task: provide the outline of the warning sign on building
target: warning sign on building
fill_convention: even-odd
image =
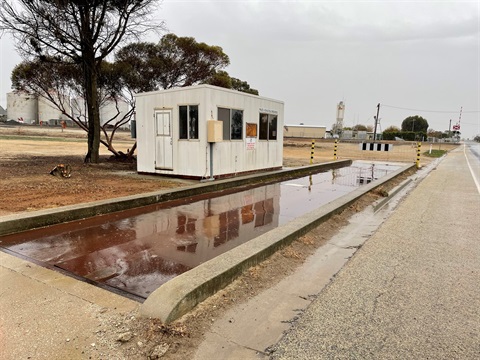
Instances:
[[[246,149],[249,150],[254,150],[256,145],[256,138],[252,137],[253,138],[248,138],[247,136],[246,141]]]

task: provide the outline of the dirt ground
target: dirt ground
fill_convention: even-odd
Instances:
[[[108,153],[102,150],[102,162],[98,164],[83,164],[83,157],[86,151],[85,135],[81,131],[69,130],[62,132],[60,128],[48,128],[0,127],[0,216],[16,213],[147,192],[162,189],[184,186],[188,181],[156,176],[140,176],[135,173],[135,163],[110,162]],[[135,314],[105,315],[104,322],[111,331],[97,333],[97,346],[93,349],[85,349],[86,358],[97,359],[101,358],[134,359],[157,358],[161,348],[168,349],[162,359],[190,359],[213,320],[233,305],[237,305],[279,281],[297,267],[317,248],[328,240],[350,216],[366,207],[381,196],[383,190],[387,191],[403,180],[404,176],[373,193],[368,194],[340,214],[329,220],[257,266],[250,269],[230,285],[201,304],[192,312],[173,324],[166,327],[157,321],[138,318]],[[290,167],[310,164],[311,141],[289,141],[284,142],[284,166]],[[333,160],[333,142],[325,143],[315,144],[314,163]],[[59,163],[68,164],[72,167],[71,178],[63,178],[50,175],[51,169]],[[416,149],[408,144],[395,161],[413,162]],[[124,152],[134,144],[128,133],[121,133],[118,137],[117,147]],[[127,331],[132,334],[131,339],[119,341],[119,335]]]

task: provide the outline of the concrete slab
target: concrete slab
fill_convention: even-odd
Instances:
[[[25,261],[4,253],[0,252],[0,358],[5,360],[28,359],[85,359],[84,350],[92,346],[95,341],[95,334],[89,331],[102,325],[102,314],[111,313],[122,313],[137,310],[138,303],[112,293]]]

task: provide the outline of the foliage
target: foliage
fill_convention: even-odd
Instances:
[[[394,125],[388,127],[382,132],[384,133],[395,132],[399,132],[402,130],[396,126],[392,126]]]
[[[477,142],[480,142],[480,135],[476,135],[473,140]]]
[[[400,138],[407,141],[416,141],[421,140],[426,137],[427,134],[423,132],[417,132],[419,133],[405,131],[401,131],[399,132],[383,132],[382,136],[383,140],[395,140],[396,138]]]
[[[357,131],[368,131],[367,126],[366,126],[362,124],[359,124],[355,125],[352,129],[352,130]]]
[[[435,138],[441,139],[444,135],[444,133],[440,131],[437,131],[433,129],[428,129],[427,133],[428,137]]]
[[[222,70],[218,71],[217,71],[211,76],[205,80],[205,84],[207,84],[226,88],[231,89],[233,85],[232,84],[232,79],[226,71]]]
[[[417,115],[413,116],[411,116],[404,119],[401,125],[401,130],[405,132],[421,132],[426,133],[429,125],[428,126],[428,121],[422,117]]]
[[[87,106],[88,130],[88,151],[84,161],[98,162],[100,138],[99,87],[99,76],[101,64],[121,42],[138,36],[146,31],[155,28],[149,19],[157,0],[107,0],[85,1],[53,0],[15,0],[20,7],[16,7],[13,0],[3,0],[0,6],[0,30],[12,32],[21,56],[26,60],[34,61],[61,62],[68,61],[79,66],[81,70],[82,87]],[[43,92],[37,95],[45,96]]]
[[[259,95],[259,94],[258,90],[251,88],[249,84],[245,81],[240,80],[232,77],[231,80],[232,80],[232,84],[231,89],[233,89],[241,92],[248,93],[255,95]]]
[[[116,64],[121,68],[127,85],[136,92],[142,92],[188,86],[197,84],[214,75],[217,70],[225,68],[229,63],[229,58],[223,51],[221,47],[208,45],[204,43],[197,43],[193,37],[179,37],[173,34],[166,34],[158,44],[141,42],[129,44],[121,49],[116,53]]]
[[[227,88],[258,95],[258,91],[251,88],[247,82],[232,77],[223,69],[229,65],[229,59],[221,47],[196,42],[193,37],[179,37],[173,34],[166,34],[158,44],[142,42],[130,44],[117,51],[115,66],[119,67],[121,75],[127,87],[135,92],[143,92],[189,86],[203,83]]]

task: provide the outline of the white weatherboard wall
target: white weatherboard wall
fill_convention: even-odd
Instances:
[[[210,178],[210,145],[207,141],[207,120],[218,120],[218,108],[225,108],[243,111],[242,140],[225,140],[213,144],[213,177],[274,168],[281,168],[283,159],[283,140],[284,106],[283,102],[210,85],[200,85],[189,87],[137,94],[136,99],[137,143],[137,171],[143,173],[152,173],[201,178]],[[179,139],[179,107],[186,105],[198,105],[198,139]],[[260,113],[277,115],[276,140],[259,140],[260,128]],[[246,138],[246,123],[257,124],[257,134],[255,138]]]

